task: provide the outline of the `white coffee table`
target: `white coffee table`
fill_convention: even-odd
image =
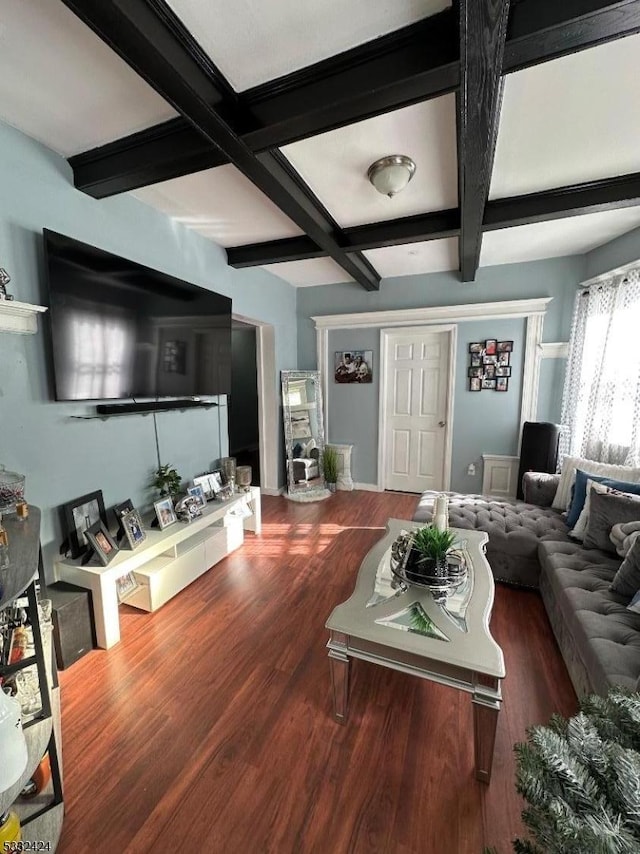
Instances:
[[[477,779],[488,783],[490,779],[497,721],[501,703],[501,680],[506,676],[502,651],[491,635],[489,625],[494,596],[494,580],[483,549],[489,537],[482,531],[452,529],[458,536],[458,549],[464,552],[469,569],[467,580],[444,604],[438,604],[429,590],[417,586],[403,587],[394,579],[390,566],[391,545],[401,532],[422,527],[422,523],[390,519],[387,525],[387,533],[364,558],[359,571],[354,592],[348,600],[334,609],[326,624],[331,633],[328,645],[332,679],[335,719],[345,724],[348,713],[350,660],[358,658],[471,693],[474,713],[475,766]]]

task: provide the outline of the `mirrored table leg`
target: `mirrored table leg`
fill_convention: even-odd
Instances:
[[[472,697],[474,716],[475,770],[476,779],[482,782],[490,783],[498,716],[501,704],[501,696],[499,680],[494,678],[474,673],[474,689]]]
[[[346,652],[346,636],[332,631],[331,636],[329,654],[333,695],[334,717],[340,723],[346,723],[348,712],[350,673],[350,660]]]

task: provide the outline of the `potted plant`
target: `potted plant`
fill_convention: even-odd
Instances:
[[[336,492],[336,487],[338,475],[338,455],[336,449],[329,446],[325,446],[322,457],[322,465],[324,477],[328,489],[332,492]]]
[[[160,465],[154,473],[152,485],[160,491],[160,496],[171,496],[172,498],[179,492],[182,479],[172,464]]]
[[[437,530],[432,524],[416,530],[413,540],[412,552],[409,556],[407,569],[418,576],[435,576],[446,575],[447,569],[447,556],[457,536],[450,530]]]

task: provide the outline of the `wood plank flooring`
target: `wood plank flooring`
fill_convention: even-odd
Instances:
[[[521,799],[515,794],[513,743],[524,738],[527,725],[546,721],[555,710],[568,715],[576,710],[576,699],[538,594],[497,587],[491,631],[504,650],[507,672],[497,735],[492,783],[488,787],[474,780],[471,696],[360,661],[352,665],[350,717],[346,727],[333,722],[325,622],[333,606],[350,596],[360,561],[382,534],[387,517],[411,518],[417,497],[392,493],[342,492],[321,503],[294,504],[283,498],[263,498],[263,536],[246,535],[245,545],[153,615],[122,606],[122,642],[110,651],[94,651],[61,674],[66,815],[59,850],[63,854],[167,851],[306,853],[480,854],[484,845],[495,845],[501,854],[512,851],[510,841],[520,831]]]

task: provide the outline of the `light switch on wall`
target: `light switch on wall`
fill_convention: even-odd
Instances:
[[[476,472],[476,468],[474,463],[470,463],[467,469],[467,474],[470,476],[475,476]]]

